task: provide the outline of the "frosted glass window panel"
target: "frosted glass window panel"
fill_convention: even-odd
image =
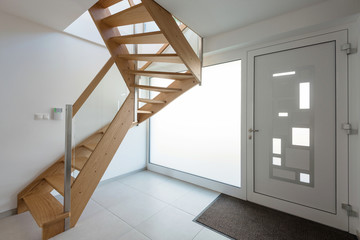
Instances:
[[[241,61],[227,63],[203,68],[203,81],[202,86],[197,86],[182,95],[152,118],[150,124],[150,159],[151,163],[174,169],[235,186],[240,187],[241,171],[240,151],[241,144],[240,140],[241,130]],[[154,83],[158,80],[155,79],[150,82]]]
[[[310,175],[305,173],[300,173],[300,182],[306,183],[310,183]]]
[[[300,105],[300,109],[310,109],[310,83],[308,82],[304,82],[306,83],[300,83],[299,85]]]
[[[277,157],[273,157],[273,165],[279,166],[283,165],[281,163],[281,158]]]
[[[308,128],[292,128],[292,145],[309,147],[310,145],[310,129]]]
[[[281,152],[281,139],[277,138],[273,138],[273,154],[279,154],[280,156]]]
[[[297,73],[294,71],[289,71],[291,72],[287,72],[277,73],[273,74],[273,77],[281,77],[294,75]]]

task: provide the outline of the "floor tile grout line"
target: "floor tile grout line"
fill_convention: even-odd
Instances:
[[[126,223],[131,229],[123,234],[121,235],[123,236],[133,230],[134,230],[140,233],[151,240],[152,240],[151,237],[142,232],[138,229],[126,221],[120,217],[118,216],[114,213],[108,208],[104,206],[98,202],[93,199],[91,199],[99,205],[104,208],[104,210],[108,211],[110,213],[114,216]],[[163,210],[165,208],[167,207],[165,207],[159,211],[151,216],[151,217]],[[141,221],[141,223],[136,226],[138,226],[142,223]],[[147,221],[150,217],[146,219]]]
[[[165,203],[168,204],[172,204],[170,203],[158,198],[157,197],[150,194],[140,189],[125,183],[121,183],[136,190],[141,192],[142,193],[147,195],[155,199]],[[183,193],[185,194],[183,195],[178,198],[173,201],[175,201],[179,199],[185,195],[187,193]],[[160,183],[159,187],[161,185]]]
[[[114,181],[114,182],[118,182],[123,185],[124,185],[133,189],[150,197],[160,201],[163,203],[173,207],[181,211],[194,217],[194,218],[198,215],[193,215],[193,214],[186,211],[172,204],[175,202],[186,195],[187,194],[191,192],[191,190],[189,190],[178,198],[174,200],[174,201],[170,203],[156,197],[142,190],[122,181],[122,180],[126,179],[126,177],[122,179]],[[164,209],[164,208],[159,211],[151,216],[147,220],[158,213]],[[107,209],[109,209],[104,206],[103,207]],[[139,225],[145,221],[144,219],[144,221],[139,224]],[[102,185],[105,186],[106,186],[106,184]],[[189,183],[184,182],[187,184]],[[197,187],[199,186],[194,185]],[[175,181],[177,181],[176,178]],[[189,185],[193,185],[191,184],[189,184]],[[211,204],[213,202],[212,200]],[[210,191],[212,190],[207,190]],[[216,199],[218,196],[215,198]],[[122,220],[124,221],[123,218]],[[135,176],[134,174],[133,176]],[[167,179],[166,181],[168,181]],[[162,185],[161,183],[160,185]]]
[[[124,232],[124,234],[122,234],[122,236],[134,229],[135,229],[133,226],[126,222],[126,221],[115,214],[107,208],[98,202],[93,199],[91,199],[99,205],[103,207],[105,211],[109,212],[109,213],[125,223],[131,228],[129,231]]]
[[[170,206],[168,203],[163,202],[166,206],[150,216],[151,217],[146,218],[146,220],[144,220],[138,224],[139,225],[134,226],[129,223],[124,219],[118,216],[108,208],[103,205],[95,200],[93,199],[91,199],[106,210],[119,219],[123,221],[133,229],[139,232],[148,238],[150,239],[152,238],[139,230],[140,229],[135,228],[144,222],[148,220],[152,217],[159,213],[165,209]],[[143,193],[136,189],[134,189],[141,193]],[[127,232],[123,234],[126,235],[124,234],[129,233]]]
[[[119,183],[132,189],[147,196],[159,201],[165,204],[166,206],[150,216],[135,226],[132,225],[120,217],[118,216],[108,208],[104,206],[98,202],[93,199],[91,199],[104,208],[113,215],[123,221],[133,229],[137,230],[139,232],[145,236],[151,239],[150,236],[147,235],[139,229],[137,227],[139,226],[146,221],[147,221],[151,218],[160,213],[169,207],[172,207],[186,214],[192,216],[190,217],[195,218],[196,216],[172,204],[176,203],[175,202],[191,192],[191,190],[186,190],[184,194],[183,194],[177,198],[172,202],[167,202],[163,200],[158,198],[155,196],[143,191],[143,190],[133,186],[125,182],[122,181],[126,179],[127,178],[122,178],[124,179],[113,181]],[[201,225],[194,221],[191,221],[202,227],[193,238],[193,239],[205,228]],[[163,181],[165,182],[160,184],[158,185],[160,186],[164,184],[170,180],[167,179]],[[188,183],[184,182],[186,183],[181,183],[187,185]],[[102,185],[106,187],[106,184]],[[175,178],[175,182],[177,181]],[[197,186],[195,185],[195,187],[199,187]]]
[[[204,230],[204,228],[203,226],[200,230],[192,239],[193,240],[200,234],[200,232]]]
[[[125,184],[127,183],[121,183],[128,186],[146,195],[162,202],[179,210],[194,217],[196,217],[196,215],[193,215],[193,214],[186,211],[172,204],[181,198],[183,197],[191,191],[186,192],[184,195],[183,195],[173,201],[172,203],[166,202],[165,201],[154,196],[141,190],[130,185]]]

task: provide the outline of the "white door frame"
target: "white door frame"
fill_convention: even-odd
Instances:
[[[254,118],[254,60],[255,56],[274,52],[332,41],[336,41],[336,119],[336,135],[337,139],[336,160],[336,214],[332,214],[318,210],[277,199],[254,192],[254,170],[253,166],[254,162],[254,145],[252,139],[247,138],[247,200],[291,214],[318,222],[347,231],[349,227],[349,223],[346,211],[342,209],[341,204],[349,202],[348,191],[348,135],[341,128],[341,124],[348,122],[348,68],[347,70],[348,61],[347,54],[341,50],[341,45],[347,42],[347,30],[343,30],[335,32],[293,41],[253,50],[249,51],[247,55],[248,66],[247,71],[247,118],[246,129],[253,128]]]

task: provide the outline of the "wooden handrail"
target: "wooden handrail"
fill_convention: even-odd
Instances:
[[[165,44],[160,48],[156,54],[162,54],[170,45],[171,44],[167,43]],[[149,61],[145,63],[140,69],[142,71],[146,70],[153,62],[151,61]],[[179,27],[182,32],[188,27],[184,24],[181,24]]]
[[[114,63],[114,59],[111,57],[110,58],[107,62],[99,72],[88,86],[79,97],[76,101],[73,106],[73,117],[75,116],[78,111],[82,106],[85,102],[107,73],[110,69]]]

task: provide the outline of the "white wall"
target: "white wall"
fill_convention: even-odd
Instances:
[[[0,122],[0,213],[16,207],[16,194],[64,153],[64,121],[34,121],[34,113],[50,113],[52,107],[65,107],[65,104],[73,103],[109,58],[108,52],[105,48],[88,42],[8,14],[0,11],[0,107],[2,111]],[[111,167],[104,176],[105,179],[145,167],[145,126],[132,128],[113,160]],[[116,71],[111,71],[110,76],[118,76]],[[91,117],[88,121],[92,121]]]
[[[354,14],[358,14],[360,9],[360,1],[356,0],[328,0],[310,7],[305,8],[282,15],[241,28],[206,38],[204,42],[204,50],[206,53],[223,51],[241,47],[244,47],[260,43],[266,41],[273,41],[279,39],[293,36],[321,29],[332,24],[340,19],[344,22],[349,19],[342,19]]]
[[[246,55],[249,50],[297,39],[300,37],[322,34],[343,29],[348,29],[350,43],[355,47],[360,46],[360,20],[359,16],[360,8],[360,1],[354,0],[343,0],[341,1],[331,0],[319,4],[312,7],[303,9],[242,28],[229,32],[224,33],[211,37],[205,39],[205,57],[204,61],[205,65],[214,64],[239,59],[243,59],[243,73],[242,78],[246,80],[247,74],[247,70]],[[354,135],[349,138],[349,200],[355,211],[360,212],[360,142],[359,135]],[[354,128],[358,128],[360,120],[360,84],[359,80],[360,76],[360,51],[349,56],[349,120]],[[350,218],[350,232],[353,233],[360,229],[360,225],[359,218]]]

